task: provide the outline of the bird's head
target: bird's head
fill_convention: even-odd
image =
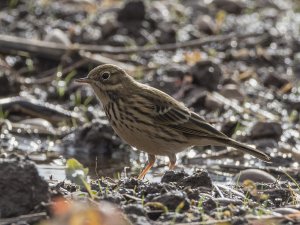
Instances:
[[[108,64],[103,65],[99,66],[90,71],[88,75],[84,78],[76,79],[76,82],[85,83],[90,84],[93,89],[95,93],[102,103],[105,103],[108,99],[112,97],[116,98],[118,94],[125,94],[131,88],[135,81],[122,69],[114,65]]]

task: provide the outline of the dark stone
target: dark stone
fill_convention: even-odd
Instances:
[[[285,188],[281,189],[270,189],[264,190],[264,194],[268,195],[269,196],[268,199],[269,200],[274,203],[275,206],[278,207],[285,204],[290,199],[292,198],[292,193],[289,188]]]
[[[263,84],[267,87],[274,86],[272,87],[280,88],[287,84],[289,81],[287,79],[283,78],[280,77],[275,75],[276,74],[268,74],[266,78],[263,80]]]
[[[217,27],[215,23],[211,17],[207,15],[202,15],[198,16],[195,22],[195,26],[197,29],[199,31],[206,34],[211,35],[215,33],[217,29]]]
[[[0,71],[0,82],[1,86],[0,91],[0,96],[7,96],[15,94],[15,93],[19,92],[20,88],[20,85],[15,82],[12,78],[12,74],[7,74],[4,72]]]
[[[165,183],[174,182],[178,182],[182,180],[183,178],[188,176],[189,175],[182,170],[183,171],[176,171],[168,170],[170,171],[166,171],[161,180],[161,182]]]
[[[151,185],[147,185],[142,191],[143,194],[148,197],[148,195],[158,194],[163,194],[175,189],[177,188],[172,184],[164,183],[151,183]]]
[[[227,206],[231,204],[232,205],[238,206],[239,205],[243,205],[243,201],[242,201],[238,199],[224,198],[225,197],[221,198],[214,198],[213,200],[217,203],[218,207],[223,206]]]
[[[119,10],[117,18],[119,22],[137,21],[141,21],[145,19],[145,14],[146,12],[144,2],[139,0],[131,0],[126,2],[123,8]]]
[[[279,140],[283,132],[283,131],[280,124],[276,122],[257,122],[252,128],[250,132],[250,135],[252,139],[268,138],[272,138],[276,140]]]
[[[190,68],[190,74],[192,75],[193,79],[193,83],[206,88],[209,90],[216,90],[223,76],[221,69],[218,65],[210,61],[200,61]]]
[[[210,214],[211,211],[217,208],[217,203],[212,199],[208,199],[208,200],[203,202],[202,205],[202,206],[204,210],[207,214]]]
[[[34,164],[28,161],[23,160],[19,161],[13,160],[1,160],[0,163],[0,200],[0,218],[15,217],[21,215],[27,214],[29,213],[42,203],[48,202],[49,198],[48,186],[47,182],[42,179],[39,175],[37,170]]]
[[[138,216],[133,214],[129,214],[128,216],[127,214],[128,219],[135,225],[151,225],[151,224],[147,218],[142,216]]]
[[[146,212],[142,205],[134,204],[128,204],[130,205],[126,205],[123,209],[126,214],[133,214],[139,216],[146,216]]]
[[[125,199],[120,193],[116,192],[112,193],[106,195],[102,197],[102,201],[103,200],[116,204],[120,204],[123,201],[125,201]]]
[[[184,205],[182,209],[180,210],[184,211],[188,210],[190,208],[190,204],[189,201],[184,193],[179,191],[171,191],[169,192],[164,194],[160,196],[156,197],[151,200],[154,202],[159,202],[166,206],[170,211],[175,211],[178,206],[183,202],[184,202]]]
[[[199,189],[189,189],[185,190],[185,191],[189,199],[192,200],[198,201],[201,197],[201,193]]]
[[[235,0],[214,0],[213,3],[219,10],[223,10],[227,12],[227,13],[236,14],[241,14],[246,5],[243,2]]]
[[[264,183],[274,183],[276,182],[276,178],[270,174],[265,171],[257,169],[248,169],[244,170],[235,175],[233,179],[234,183],[238,182],[240,183],[242,183],[246,180],[252,180],[253,182]]]
[[[161,23],[163,24],[160,24],[158,29],[155,33],[155,36],[158,43],[160,44],[175,43],[176,41],[176,29],[175,25],[166,23]]]
[[[179,183],[179,185],[181,185],[185,187],[197,188],[201,187],[205,187],[209,189],[212,189],[212,183],[211,179],[208,174],[207,171],[203,170],[197,170],[190,176],[183,178]]]
[[[124,186],[126,188],[130,189],[134,189],[138,187],[139,185],[139,180],[135,178],[127,178],[129,179],[125,179],[123,182],[122,186]]]

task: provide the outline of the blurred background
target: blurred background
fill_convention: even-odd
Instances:
[[[267,165],[249,156],[227,149],[209,147],[194,149],[180,154],[178,165],[192,168],[196,165],[205,167],[221,181],[225,181],[228,176],[224,171],[232,173],[244,168],[266,168],[277,176],[279,166],[299,180],[300,139],[299,132],[300,88],[299,84],[300,70],[300,41],[299,37],[300,5],[298,1],[262,0],[251,1],[221,0],[150,1],[78,0],[53,1],[47,0],[1,0],[0,7],[0,151],[2,157],[22,156],[37,163],[40,173],[46,177],[53,176],[57,179],[64,179],[65,159],[74,157],[100,176],[118,176],[127,166],[134,175],[139,172],[147,159],[145,154],[132,149],[116,136],[107,121],[101,106],[95,98],[90,88],[74,83],[74,79],[86,76],[91,69],[100,64],[111,63],[120,66],[136,79],[162,90],[183,102],[229,136],[246,143],[252,144],[273,157],[273,164]],[[167,160],[161,156],[152,177],[164,171]]]

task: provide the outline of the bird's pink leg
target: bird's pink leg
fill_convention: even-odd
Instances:
[[[175,155],[170,155],[169,158],[169,170],[174,170],[176,163],[176,155],[174,154]]]
[[[140,180],[144,178],[144,177],[150,169],[151,169],[155,162],[155,155],[148,154],[148,161],[149,161],[147,165],[143,170],[138,177],[139,180],[140,178]]]

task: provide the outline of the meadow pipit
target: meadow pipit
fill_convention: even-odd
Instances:
[[[116,133],[129,144],[139,149],[148,153],[148,159],[149,163],[137,178],[142,179],[148,171],[154,164],[156,155],[164,155],[169,157],[169,168],[173,169],[176,162],[176,153],[180,152],[193,146],[205,146],[209,145],[220,146],[230,146],[236,149],[252,155],[264,161],[270,161],[270,157],[264,153],[254,148],[242,143],[235,141],[216,129],[208,123],[201,117],[167,94],[157,89],[136,81],[123,70],[117,66],[106,64],[97,67],[90,71],[86,78],[77,79],[77,82],[86,83],[90,84],[96,95],[102,104],[107,117]]]

